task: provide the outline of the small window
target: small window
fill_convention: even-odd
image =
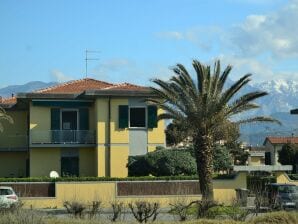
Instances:
[[[146,127],[146,109],[141,107],[138,107],[134,108],[130,108],[130,127]]]

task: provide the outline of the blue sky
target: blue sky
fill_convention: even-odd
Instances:
[[[85,77],[85,70],[84,53],[85,49],[101,51],[96,56],[100,61],[89,61],[89,77],[114,82],[130,82],[145,85],[150,84],[150,78],[157,77],[168,78],[171,74],[170,67],[178,63],[184,64],[191,70],[191,59],[197,59],[212,65],[215,59],[221,59],[223,65],[232,64],[234,68],[231,79],[235,79],[246,73],[254,73],[253,80],[259,82],[274,79],[298,79],[298,0],[200,0],[153,0],[149,1],[141,0],[112,0],[106,1],[62,0],[34,1],[0,0],[0,25],[1,29],[0,42],[0,74],[1,80],[0,87],[16,84],[22,84],[35,80],[46,81],[65,81]]]

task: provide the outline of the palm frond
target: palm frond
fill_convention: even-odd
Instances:
[[[239,124],[253,123],[258,122],[266,122],[275,123],[281,125],[283,124],[278,120],[271,117],[261,116],[256,116],[258,117],[254,117],[240,120],[234,123]]]

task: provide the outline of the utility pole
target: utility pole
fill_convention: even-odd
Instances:
[[[87,79],[88,75],[88,61],[93,60],[99,60],[99,58],[89,58],[90,54],[99,54],[100,52],[101,51],[89,50],[86,49],[85,52],[85,76]]]

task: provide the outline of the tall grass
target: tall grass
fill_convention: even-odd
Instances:
[[[14,212],[8,212],[0,214],[0,224],[111,224],[112,222],[108,220],[96,219],[83,219],[67,218],[49,217],[37,212],[33,210],[28,210],[20,209]],[[176,224],[180,223],[187,224],[251,224],[249,223],[256,224],[298,224],[298,212],[274,212],[262,215],[246,222],[235,221],[231,220],[217,220],[203,219],[181,222],[156,222],[156,224]],[[128,224],[135,223],[137,222],[131,221],[121,222],[117,222],[117,224]]]

